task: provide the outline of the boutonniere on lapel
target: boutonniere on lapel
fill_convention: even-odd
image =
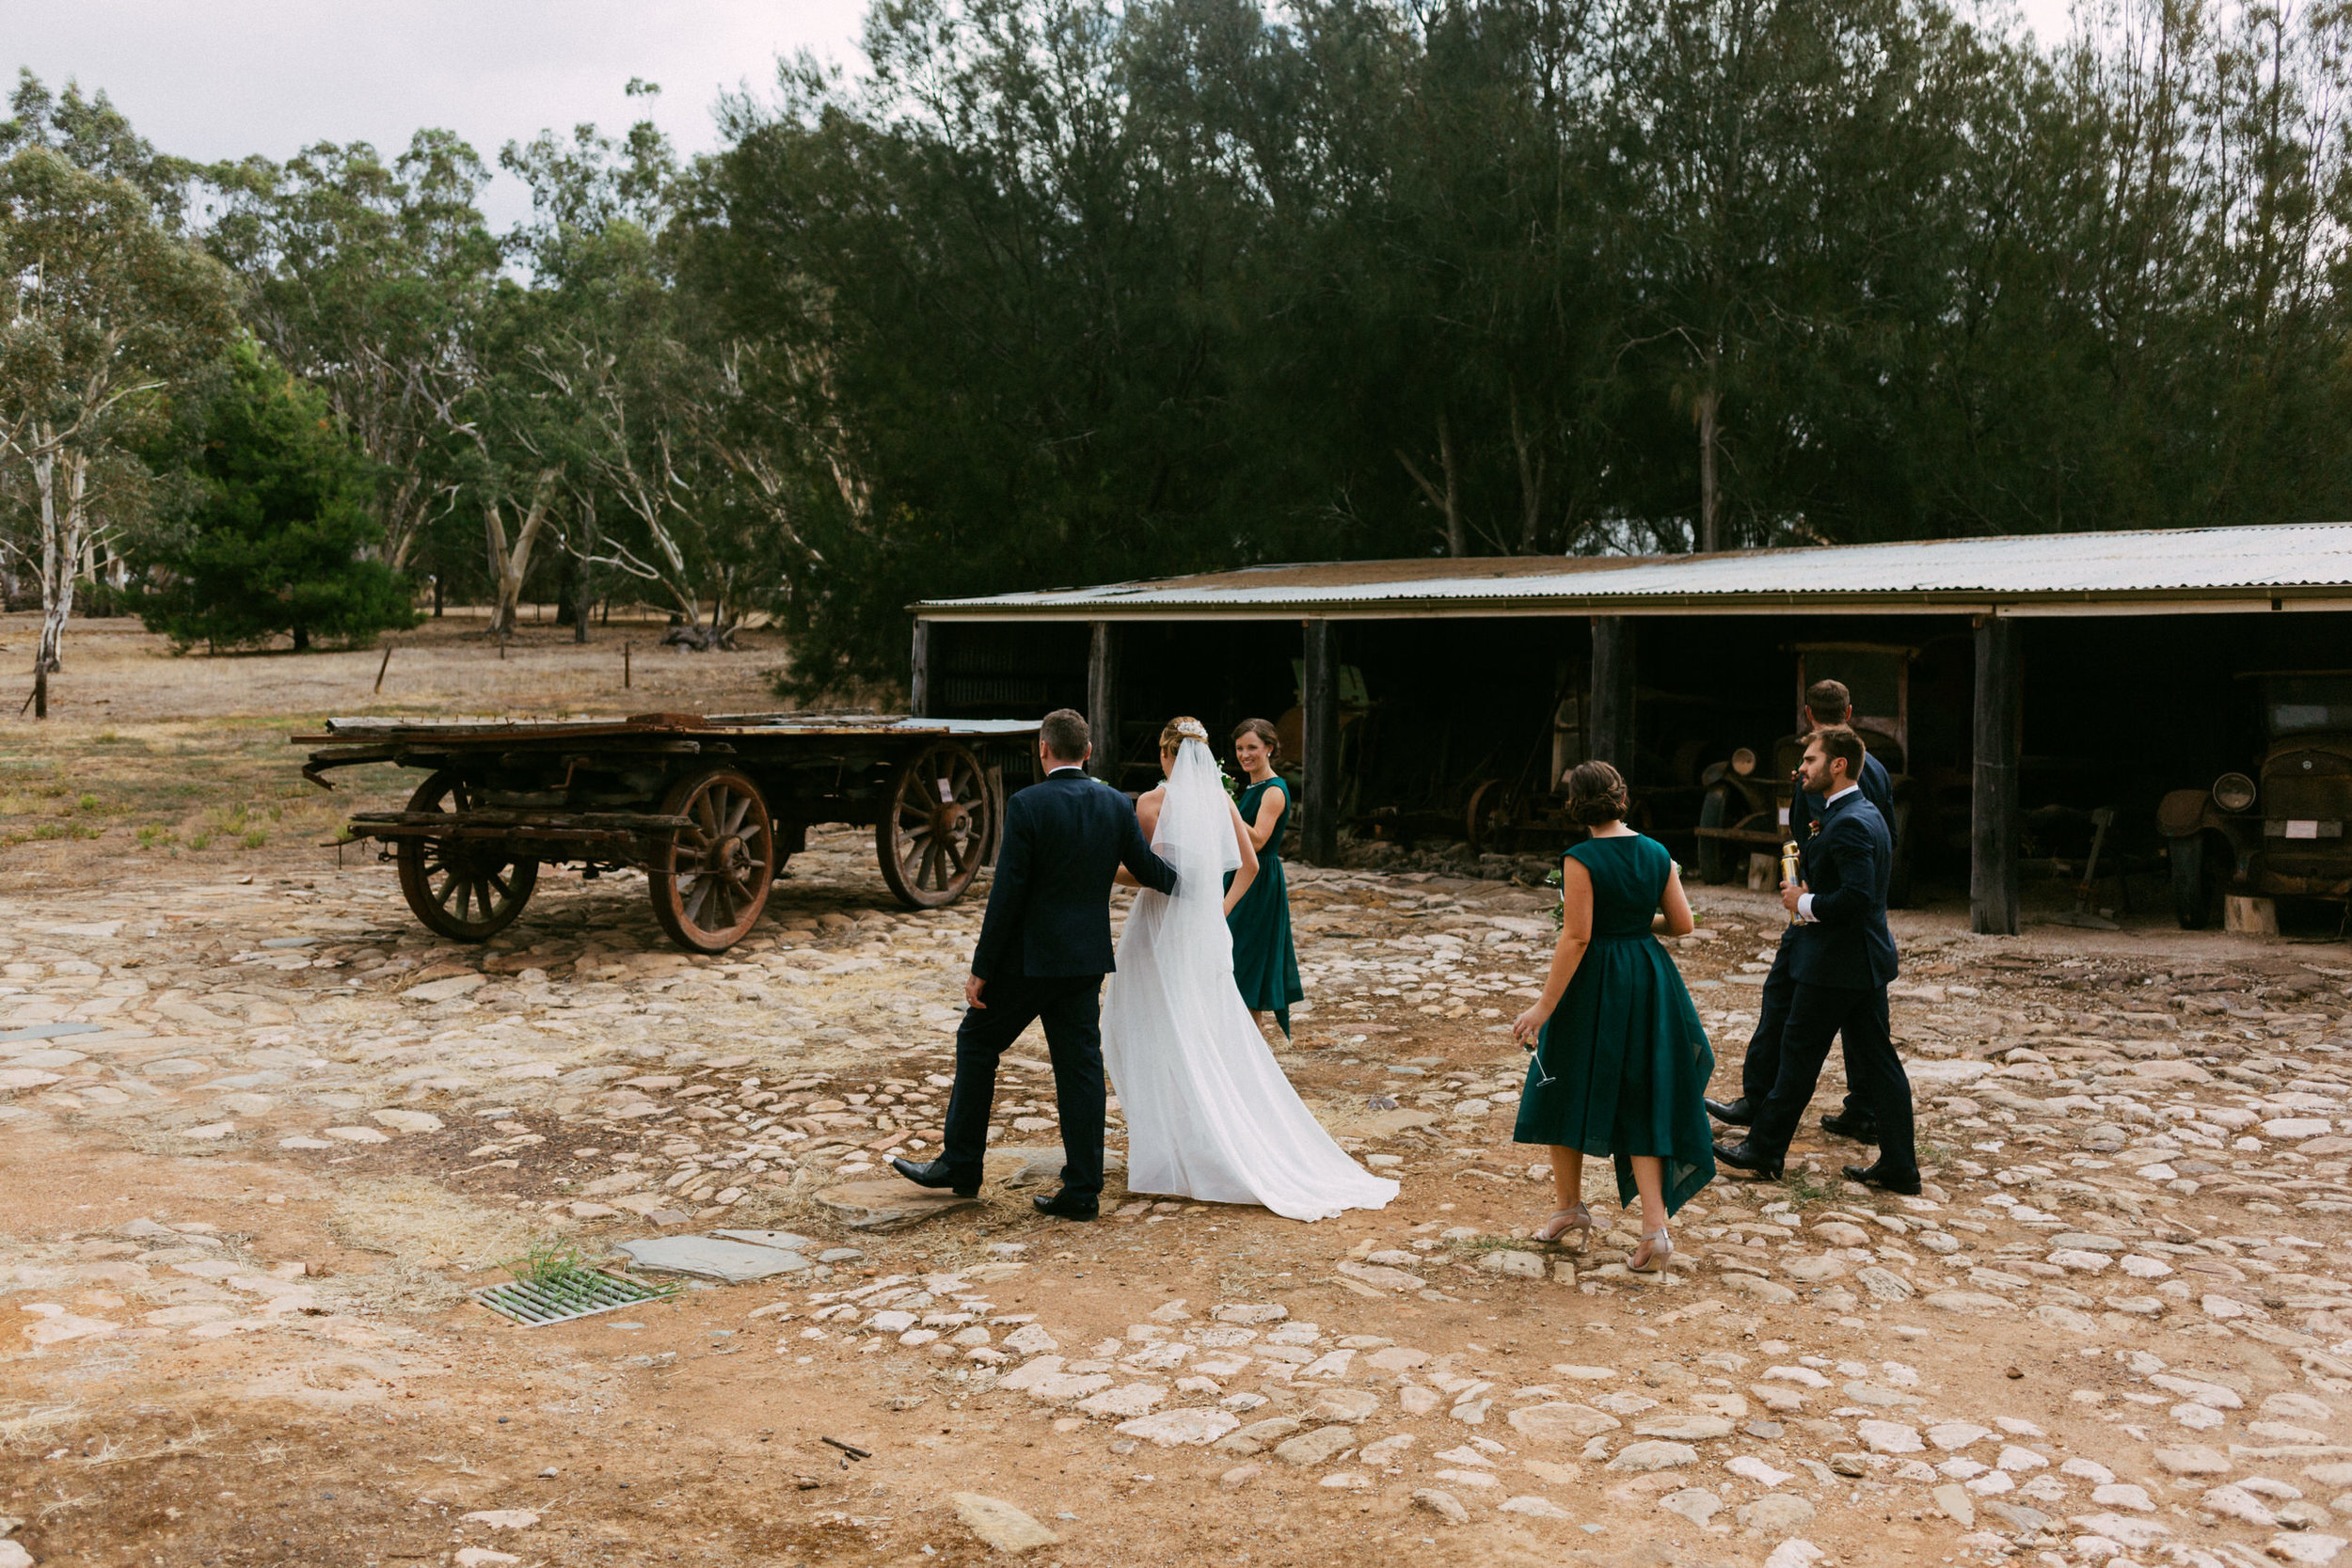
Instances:
[[[1819,818],[1814,818],[1810,821],[1809,833],[1818,835],[1822,830],[1822,821]]]

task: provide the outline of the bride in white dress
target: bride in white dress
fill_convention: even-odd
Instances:
[[[1179,874],[1177,893],[1140,892],[1121,935],[1102,1013],[1103,1055],[1119,1096],[1129,1133],[1127,1185],[1130,1192],[1184,1196],[1205,1201],[1260,1205],[1289,1218],[1313,1222],[1351,1209],[1380,1209],[1398,1194],[1398,1182],[1367,1173],[1330,1138],[1284,1076],[1235,986],[1226,910],[1247,886],[1246,875],[1226,894],[1223,874],[1255,864],[1244,824],[1223,787],[1201,724],[1187,718],[1172,722],[1163,736],[1161,761],[1168,781],[1138,801],[1138,814],[1155,849]]]

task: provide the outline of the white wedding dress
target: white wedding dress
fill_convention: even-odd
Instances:
[[[1328,1136],[1278,1066],[1233,981],[1232,939],[1222,912],[1223,874],[1240,865],[1231,803],[1205,744],[1184,740],[1165,792],[1152,847],[1179,874],[1177,893],[1139,892],[1120,942],[1102,1014],[1104,1057],[1130,1133],[1126,1187],[1133,1193],[1184,1196],[1205,1201],[1261,1205],[1286,1217],[1313,1222],[1354,1209],[1381,1209],[1397,1195],[1399,1183],[1366,1172]]]

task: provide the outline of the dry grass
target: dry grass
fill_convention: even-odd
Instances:
[[[0,1453],[19,1456],[45,1451],[54,1447],[58,1437],[79,1424],[83,1407],[72,1402],[60,1404],[24,1406],[8,1413],[0,1413]]]

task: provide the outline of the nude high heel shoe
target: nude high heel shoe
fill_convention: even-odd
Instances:
[[[1556,1211],[1545,1223],[1531,1233],[1532,1239],[1541,1242],[1559,1242],[1570,1232],[1576,1233],[1573,1242],[1568,1244],[1568,1250],[1581,1252],[1589,1242],[1594,1229],[1594,1222],[1585,1204],[1580,1202],[1572,1207]]]
[[[1643,1234],[1641,1245],[1627,1259],[1626,1266],[1629,1273],[1662,1274],[1667,1259],[1673,1255],[1673,1243],[1667,1229],[1662,1227]]]

